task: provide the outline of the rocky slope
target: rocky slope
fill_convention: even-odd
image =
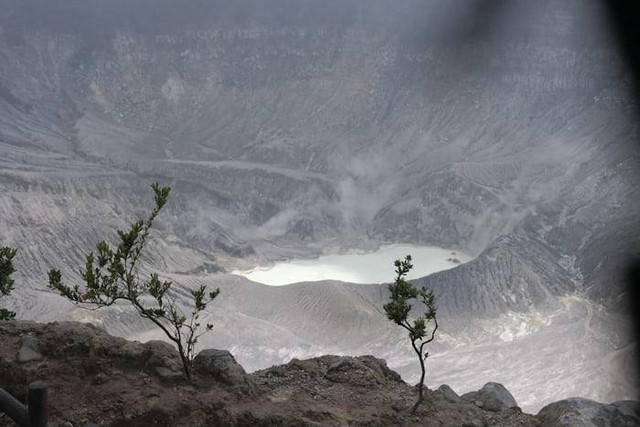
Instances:
[[[26,385],[35,379],[47,380],[49,388],[50,421],[52,425],[83,425],[90,421],[101,425],[354,425],[376,425],[555,426],[598,425],[632,426],[640,422],[640,403],[631,401],[617,402],[609,406],[581,399],[570,399],[548,405],[536,416],[523,413],[509,392],[500,384],[488,383],[479,391],[459,396],[448,386],[426,391],[425,402],[414,415],[409,413],[415,391],[382,361],[371,356],[350,357],[328,356],[305,360],[294,359],[286,365],[276,366],[248,375],[227,351],[203,350],[196,358],[195,378],[189,383],[182,379],[178,354],[169,344],[156,341],[143,344],[112,337],[91,325],[78,323],[59,323],[43,324],[13,321],[0,324],[0,386],[24,401]],[[0,425],[12,425],[8,419],[0,414]]]

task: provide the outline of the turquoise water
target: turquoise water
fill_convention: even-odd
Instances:
[[[407,245],[390,245],[381,247],[377,252],[363,254],[355,253],[328,255],[309,260],[294,260],[278,263],[269,267],[260,267],[247,271],[236,271],[232,273],[244,276],[253,281],[273,286],[278,286],[300,282],[328,280],[338,280],[346,282],[363,284],[384,283],[392,281],[395,275],[393,261],[403,257],[407,254],[412,254],[414,268],[408,278],[419,278],[440,271],[447,270],[470,260],[470,257],[462,252],[434,247]]]

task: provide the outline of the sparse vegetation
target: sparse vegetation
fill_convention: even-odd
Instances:
[[[147,219],[133,223],[127,231],[117,231],[121,242],[114,248],[104,240],[97,245],[97,252],[87,254],[85,267],[80,271],[85,285],[83,290],[78,285],[70,286],[63,284],[60,270],[53,269],[49,271],[49,287],[57,291],[63,296],[78,304],[85,303],[99,307],[108,307],[121,300],[129,302],[141,316],[157,325],[178,348],[187,380],[191,378],[191,368],[195,352],[195,346],[200,336],[212,329],[213,325],[206,324],[204,331],[200,330],[199,317],[209,303],[219,295],[219,288],[209,292],[204,285],[190,291],[193,304],[188,317],[179,309],[171,290],[173,282],[161,280],[156,272],[145,278],[141,277],[138,270],[142,252],[146,246],[149,233],[155,219],[166,203],[171,189],[155,183],[151,186],[155,196],[155,207]]]
[[[424,288],[418,289],[405,279],[407,275],[413,267],[410,255],[406,255],[405,260],[396,260],[394,264],[396,268],[396,277],[393,283],[389,285],[390,294],[390,302],[382,306],[388,318],[408,331],[412,346],[418,357],[421,368],[421,377],[418,386],[418,398],[410,412],[415,412],[423,400],[423,388],[425,376],[425,361],[429,355],[425,350],[425,346],[434,340],[438,325],[436,315],[437,309],[433,292]],[[425,306],[425,313],[410,322],[408,318],[412,308],[410,301],[416,299]],[[428,334],[427,326],[433,321],[433,327]]]
[[[13,259],[17,253],[17,249],[6,247],[2,247],[0,250],[0,297],[7,296],[13,289],[14,280],[10,277],[15,270],[13,266]],[[1,308],[0,311],[0,321],[5,320],[15,319],[16,313],[7,309]]]

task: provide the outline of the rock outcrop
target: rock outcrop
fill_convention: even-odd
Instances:
[[[517,403],[509,391],[501,384],[493,382],[491,382],[484,385],[480,390],[464,394],[462,398],[467,400],[486,410],[497,412],[507,408],[518,407]]]
[[[332,425],[362,425],[379,426],[402,425],[519,426],[617,425],[630,426],[640,422],[639,402],[621,402],[605,405],[583,399],[570,399],[549,405],[536,416],[522,412],[508,390],[499,383],[488,383],[478,391],[459,396],[449,386],[443,385],[436,391],[425,389],[425,401],[414,415],[409,412],[416,396],[415,388],[403,382],[398,374],[388,368],[385,361],[371,356],[350,357],[329,355],[306,360],[294,359],[287,364],[247,374],[228,351],[211,349],[200,352],[196,358],[192,382],[187,382],[181,374],[178,353],[165,342],[151,341],[144,344],[113,337],[91,325],[70,322],[45,324],[12,321],[0,324],[0,386],[24,402],[26,385],[37,378],[49,382],[50,420],[52,424],[83,425],[90,422],[102,425]],[[0,417],[0,426],[11,425],[6,418]],[[24,358],[24,354],[34,351],[40,356]]]
[[[459,396],[449,385],[445,384],[442,384],[438,389],[438,390],[448,402],[453,403],[461,403],[465,402],[465,399]]]
[[[571,427],[575,426],[594,427],[604,426],[631,427],[640,425],[640,402],[636,401],[621,401],[610,404],[603,404],[588,399],[578,398],[571,398],[552,403],[546,406],[537,414],[543,426]]]
[[[207,378],[231,386],[236,387],[246,394],[255,394],[256,389],[252,379],[247,375],[243,367],[238,363],[230,352],[226,350],[207,349],[200,352],[194,359],[194,368],[195,372]]]
[[[42,360],[42,355],[38,352],[37,347],[37,343],[34,337],[29,335],[25,335],[27,336],[22,337],[21,344],[17,357],[17,361],[21,363],[25,363]]]
[[[145,343],[145,353],[143,356],[146,358],[148,366],[152,367],[159,376],[168,380],[182,378],[184,375],[182,366],[179,355],[174,346],[166,342],[157,340],[153,340]]]

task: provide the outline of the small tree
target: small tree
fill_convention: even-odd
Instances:
[[[70,286],[63,284],[60,271],[53,269],[49,271],[49,287],[57,291],[63,296],[76,303],[89,303],[99,308],[110,306],[120,300],[127,301],[133,306],[140,316],[151,321],[162,330],[171,341],[177,345],[187,379],[191,379],[191,368],[195,353],[195,346],[200,336],[212,329],[213,325],[207,324],[204,331],[200,331],[199,316],[208,304],[218,296],[219,288],[209,292],[204,285],[190,291],[193,301],[193,307],[188,316],[179,309],[170,291],[173,283],[169,281],[162,281],[156,273],[150,274],[148,278],[142,278],[138,272],[141,254],[145,248],[150,229],[156,217],[167,201],[170,191],[170,187],[161,187],[156,183],[151,185],[155,196],[155,207],[147,219],[133,223],[127,231],[118,231],[120,241],[115,249],[103,240],[97,246],[97,255],[92,252],[87,255],[85,267],[80,272],[86,288],[81,290],[78,285]]]
[[[404,279],[413,267],[411,255],[406,255],[404,260],[396,260],[394,264],[396,268],[396,277],[394,283],[389,285],[390,297],[390,302],[382,306],[388,318],[408,331],[412,346],[419,359],[421,370],[421,377],[418,386],[418,398],[410,412],[414,413],[423,400],[423,387],[425,376],[425,361],[430,354],[424,351],[426,345],[434,340],[438,325],[436,317],[436,306],[433,292],[424,288],[418,289]],[[409,302],[414,299],[419,300],[425,307],[425,313],[410,322],[408,318],[412,307]],[[427,324],[432,320],[434,324],[430,334],[427,333]]]
[[[13,266],[13,260],[18,250],[8,247],[0,247],[0,297],[8,295],[13,289],[14,280],[10,277],[15,270]],[[16,316],[15,312],[5,309],[0,309],[0,320],[8,320],[12,319]]]

